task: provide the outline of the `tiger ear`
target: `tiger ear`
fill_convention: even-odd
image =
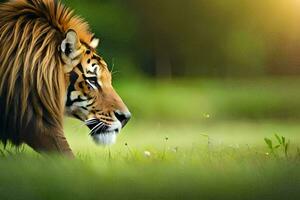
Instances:
[[[61,45],[61,49],[62,53],[63,53],[68,57],[73,57],[77,50],[80,46],[80,42],[76,32],[73,30],[68,30],[66,34],[66,36],[64,40],[62,41]]]
[[[62,58],[64,62],[65,63],[64,68],[65,73],[68,73],[72,71],[74,67],[80,63],[80,54],[82,54],[83,50],[82,50],[80,41],[77,34],[74,30],[68,30],[66,34],[65,38],[62,42],[60,46],[61,54]]]
[[[93,47],[91,48],[96,49],[98,47],[99,43],[99,39],[97,38],[93,38],[89,45],[91,46],[89,47]]]

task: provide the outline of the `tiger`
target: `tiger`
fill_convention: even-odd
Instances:
[[[131,117],[130,111],[112,86],[112,75],[106,62],[97,52],[99,41],[91,31],[87,22],[74,14],[72,10],[56,0],[11,0],[5,3],[0,4],[0,125],[0,139],[5,146],[9,142],[18,147],[24,143],[40,153],[52,152],[75,157],[66,139],[63,129],[64,116],[70,116],[78,119],[90,129],[90,135],[97,145],[110,145],[114,143],[122,128],[127,124]]]

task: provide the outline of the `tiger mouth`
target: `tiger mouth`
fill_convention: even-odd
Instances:
[[[104,123],[99,120],[90,120],[86,122],[86,124],[89,128],[91,130],[90,135],[96,144],[106,146],[114,144],[116,141],[117,136],[120,131],[120,128],[118,127],[118,123],[115,125],[108,125]]]

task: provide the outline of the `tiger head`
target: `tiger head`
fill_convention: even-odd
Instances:
[[[67,83],[66,106],[66,114],[74,117],[84,122],[91,130],[90,134],[95,142],[98,144],[109,145],[114,143],[117,135],[130,119],[131,115],[128,109],[114,89],[112,85],[112,76],[104,60],[97,54],[95,50],[98,44],[98,39],[92,39],[91,44],[86,44],[80,40],[74,30],[69,30],[66,35],[60,46],[61,55],[64,65]]]

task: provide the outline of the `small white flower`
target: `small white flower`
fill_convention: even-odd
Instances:
[[[175,153],[179,152],[178,151],[178,147],[175,147],[171,150]]]
[[[147,157],[150,157],[151,156],[151,152],[147,151],[144,151],[144,155]]]

